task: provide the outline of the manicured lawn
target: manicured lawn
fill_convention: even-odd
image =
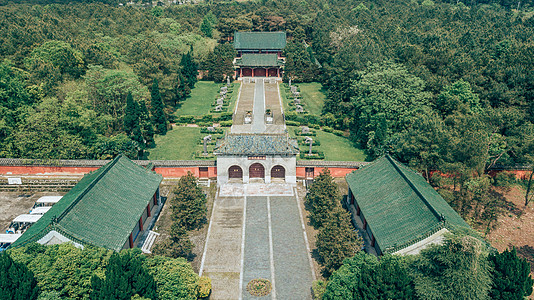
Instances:
[[[320,146],[314,146],[315,149],[324,153],[325,155],[325,160],[330,161],[366,161],[367,156],[362,149],[355,148],[351,142],[346,138],[322,131],[323,130],[311,129],[316,131],[316,136],[311,138],[320,142]],[[294,129],[299,127],[288,126],[288,132],[295,138]],[[306,146],[300,146],[301,150],[307,148]],[[301,159],[298,156],[297,159]]]
[[[311,114],[317,115],[321,115],[322,110],[324,103],[326,99],[326,96],[323,92],[321,83],[313,82],[311,83],[300,83],[296,84],[300,89],[302,102],[306,111]],[[293,97],[290,91],[287,90],[288,84],[284,83],[280,85],[282,98],[284,107],[284,111],[294,111],[296,107],[287,105],[289,102],[293,101]]]
[[[302,100],[305,105],[306,110],[311,114],[319,115],[321,114],[324,102],[326,100],[326,96],[323,92],[321,83],[313,82],[311,83],[299,83],[298,86],[300,87],[301,95],[303,100]]]
[[[175,127],[164,136],[160,136],[158,135],[155,137],[156,147],[152,149],[149,149],[150,154],[147,159],[154,160],[195,160],[195,151],[202,151],[202,145],[198,143],[206,134],[202,134],[199,127]],[[209,150],[213,151],[213,146],[209,146]]]
[[[191,92],[190,97],[185,100],[182,105],[174,114],[178,116],[188,115],[199,116],[209,114],[216,97],[219,93],[221,84],[210,81],[200,81],[196,83],[195,88]],[[237,95],[239,88],[240,83],[232,83],[233,87],[233,92],[231,95],[231,99],[230,108],[234,107],[236,98],[237,100]]]

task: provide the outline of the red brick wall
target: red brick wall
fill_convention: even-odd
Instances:
[[[0,166],[0,174],[5,175],[38,175],[49,174],[82,175],[98,169],[98,167],[68,167],[46,166]]]
[[[328,169],[333,177],[344,177],[348,174],[356,170],[358,169],[356,168],[348,168],[338,167],[340,168],[333,167],[329,167]],[[296,174],[297,178],[305,178],[305,171],[306,167],[297,167],[296,170]],[[314,167],[314,177],[319,175],[322,171],[325,168],[319,167]]]
[[[157,167],[153,170],[157,173],[160,174],[164,177],[180,177],[185,176],[189,172],[193,173],[194,176],[199,177],[199,167]],[[211,178],[216,178],[217,176],[217,168],[215,167],[208,167],[208,177]]]

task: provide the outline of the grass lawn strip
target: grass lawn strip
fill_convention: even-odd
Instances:
[[[196,151],[203,151],[203,146],[199,142],[206,134],[202,134],[199,127],[182,127],[176,126],[164,136],[156,135],[155,140],[157,146],[153,149],[149,149],[150,154],[149,154],[148,159],[153,160],[190,160],[199,159],[194,157]],[[209,145],[208,150],[209,154],[213,152],[214,145]]]
[[[302,101],[305,105],[305,109],[311,114],[317,115],[321,115],[323,105],[326,99],[326,95],[323,93],[321,84],[316,82],[310,83],[301,83],[297,84],[300,89],[301,97],[302,97]]]
[[[320,146],[314,146],[313,148],[324,153],[326,161],[366,161],[367,156],[362,149],[359,149],[353,146],[352,142],[347,139],[347,138],[335,135],[332,133],[328,133],[321,130],[316,130],[316,136],[312,139],[320,141]],[[292,137],[296,137],[293,130],[300,127],[292,126],[288,126],[288,131]],[[308,148],[305,146],[300,146],[301,151]],[[296,160],[300,160],[299,155]]]

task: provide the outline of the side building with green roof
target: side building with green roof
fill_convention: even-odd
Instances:
[[[159,193],[159,186],[162,180],[162,176],[152,171],[150,165],[146,168],[141,167],[123,155],[119,156],[97,170],[87,174],[57,203],[21,236],[11,247],[17,247],[26,245],[32,242],[48,245],[71,242],[77,246],[92,245],[117,251],[134,247],[139,241],[161,205]]]
[[[353,221],[363,234],[367,251],[377,255],[388,253],[393,254],[416,254],[429,245],[443,242],[445,233],[462,227],[469,228],[469,226],[430,185],[426,181],[422,176],[416,173],[406,166],[386,155],[366,166],[347,175],[346,179],[349,188],[347,200],[347,205],[352,214]]]

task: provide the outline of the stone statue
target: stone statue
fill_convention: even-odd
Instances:
[[[222,105],[218,105],[215,107],[215,111],[217,112],[221,112],[222,110]]]
[[[230,80],[230,76],[227,76],[227,86],[229,87],[231,85]]]
[[[223,98],[218,98],[216,102],[217,105],[223,105],[224,103],[224,102]]]
[[[311,137],[307,136],[305,140],[305,142],[309,144],[309,153],[310,157],[312,155],[312,151],[313,139]]]
[[[296,104],[301,104],[301,103],[300,99],[296,98],[294,100],[295,105]]]
[[[304,110],[302,106],[300,105],[296,105],[296,111],[297,113],[301,113],[305,111]]]
[[[209,141],[210,143],[212,139],[211,135],[207,135],[209,136],[205,136],[203,139],[204,154],[202,154],[206,156],[208,155],[207,150],[207,144]]]
[[[215,132],[215,128],[212,126],[208,127],[207,126],[207,131],[211,132]]]
[[[301,132],[304,134],[309,134],[310,132],[310,130],[308,126],[302,126],[301,128]]]

